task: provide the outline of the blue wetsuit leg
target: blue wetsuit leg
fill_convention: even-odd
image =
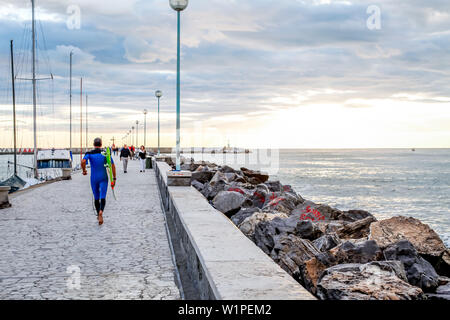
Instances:
[[[107,192],[108,188],[108,180],[101,180],[103,181],[99,181],[100,197],[100,199],[106,199]]]

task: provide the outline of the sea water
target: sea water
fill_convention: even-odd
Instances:
[[[194,154],[196,160],[205,160],[221,164],[227,164],[234,168],[246,166],[250,169],[256,167],[271,172],[271,180],[279,180],[283,184],[289,184],[304,198],[319,203],[327,204],[341,210],[360,209],[372,212],[379,220],[399,215],[414,217],[431,226],[440,236],[449,248],[450,244],[450,149],[418,149],[414,151],[410,149],[322,150],[270,150],[262,158],[258,166],[249,161],[250,156],[243,154]],[[262,163],[269,160],[270,164]]]

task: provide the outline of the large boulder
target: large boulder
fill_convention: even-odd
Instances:
[[[237,226],[238,226],[247,218],[251,216],[255,213],[257,212],[261,212],[262,211],[258,208],[253,208],[255,207],[251,208],[243,208],[237,213],[231,217],[232,222]]]
[[[360,242],[355,243],[353,242],[347,241],[329,251],[335,258],[338,263],[358,263],[362,264],[367,263],[373,261],[381,260],[383,257],[383,253],[382,251],[375,241],[371,240]],[[394,259],[388,259],[391,260],[396,260]]]
[[[191,185],[199,191],[201,192],[204,188],[204,184],[196,180],[192,180]]]
[[[217,196],[219,192],[224,191],[224,190],[229,188],[230,186],[228,183],[223,180],[219,180],[212,185],[208,182],[204,184],[203,190],[201,192],[208,200],[212,200],[213,199]]]
[[[450,283],[448,284],[439,286],[436,290],[436,292],[431,294],[427,294],[428,299],[433,300],[450,300]]]
[[[336,233],[329,233],[331,234],[326,234],[320,237],[313,241],[313,243],[319,251],[324,252],[325,252],[341,244],[341,240],[340,239],[337,235]]]
[[[373,220],[376,221],[375,217],[370,213],[366,211],[362,210],[348,210],[350,211],[345,211],[340,214],[338,218],[340,220],[349,222],[353,222],[364,219],[368,217],[373,217]]]
[[[271,253],[271,257],[287,272],[297,280],[301,281],[300,267],[307,261],[320,254],[320,253],[310,240],[302,239],[292,234],[288,235],[281,235],[275,238],[275,242],[273,250]]]
[[[197,171],[192,173],[192,180],[194,180],[198,181],[203,184],[210,181],[213,177],[215,174],[215,172],[213,171],[207,170],[203,170],[201,171]]]
[[[243,233],[252,239],[253,239],[254,234],[255,230],[255,227],[259,224],[266,221],[269,221],[275,218],[287,218],[287,215],[283,213],[277,213],[259,212],[255,212],[254,214],[246,218],[238,227]]]
[[[372,223],[376,221],[375,217],[371,216],[352,222],[345,222],[339,227],[335,231],[341,239],[357,239],[367,237],[370,231],[370,227]]]
[[[213,205],[215,208],[229,217],[230,217],[239,211],[244,203],[246,199],[241,193],[232,191],[221,191],[213,198]]]
[[[332,220],[337,220],[342,213],[342,211],[323,204],[317,204],[311,201],[306,200],[301,202],[295,209],[292,213],[299,213],[304,214],[316,220],[319,216],[325,218],[323,219],[327,221]]]
[[[277,196],[276,192],[271,194],[269,198],[269,201],[264,205],[263,210],[266,211],[274,211],[283,212],[289,215],[292,212],[295,207],[295,202],[292,201],[283,196]]]
[[[269,189],[269,191],[274,192],[281,192],[282,190],[282,186],[280,182],[281,181],[268,181],[264,183]]]
[[[382,259],[382,252],[374,241],[363,241],[353,242],[347,241],[327,252],[323,252],[307,261],[304,264],[300,269],[302,275],[303,283],[308,290],[315,294],[317,290],[317,283],[320,275],[328,268],[340,264],[344,264],[355,263],[362,264]]]
[[[409,283],[420,288],[425,292],[432,292],[439,286],[439,277],[432,265],[420,256],[419,255],[413,245],[408,240],[402,240],[387,247],[384,251],[384,257],[388,260],[397,260],[403,263]]]
[[[237,171],[232,168],[226,165],[224,165],[220,167],[219,170],[224,173],[234,173]]]
[[[440,238],[435,231],[431,229],[428,225],[423,223],[420,220],[410,217],[397,216],[392,218],[376,222],[371,224],[369,238],[375,240],[383,248],[384,248],[401,240],[405,239],[411,242],[421,256],[430,262],[440,275],[450,276],[450,253]]]
[[[400,263],[396,261],[389,261],[377,262],[379,261],[365,264],[343,264],[331,267],[325,270],[320,277],[317,286],[317,295],[320,299],[335,300],[414,300],[425,299],[424,293],[421,289],[411,285],[400,278],[398,273],[401,268]]]
[[[249,182],[256,185],[259,184],[266,182],[269,178],[269,175],[266,173],[259,171],[255,171],[244,168],[241,168],[241,170],[245,177],[247,177]]]

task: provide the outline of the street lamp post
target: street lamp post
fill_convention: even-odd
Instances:
[[[146,149],[146,117],[148,112],[147,109],[144,109],[143,114],[144,112],[144,146]]]
[[[176,122],[176,171],[180,171],[180,28],[180,19],[181,13],[188,5],[189,0],[169,0],[170,5],[177,13],[177,104],[176,117],[177,115]]]
[[[132,125],[131,138],[131,142],[132,140],[131,145],[135,145],[134,136],[134,131],[135,127],[133,126]]]
[[[162,91],[158,90],[157,90],[155,94],[158,100],[158,156],[160,156],[160,98],[161,98],[163,94]]]
[[[138,141],[138,132],[139,122],[140,121],[136,120],[136,147],[137,147],[139,146]]]

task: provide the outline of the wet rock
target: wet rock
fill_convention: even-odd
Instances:
[[[301,274],[301,282],[304,287],[312,293],[315,294],[317,293],[317,283],[320,276],[324,270],[332,266],[336,265],[336,261],[334,257],[328,252],[323,252],[308,260],[304,264],[299,267]]]
[[[319,251],[324,252],[325,252],[335,247],[340,244],[341,244],[341,241],[339,237],[334,233],[329,233],[331,234],[326,234],[313,241],[313,243]]]
[[[241,168],[242,173],[248,178],[248,182],[252,183],[253,184],[260,184],[265,182],[269,179],[269,175],[266,173],[259,171],[255,171],[244,168]]]
[[[297,280],[301,280],[301,276],[299,267],[312,258],[320,254],[320,253],[310,240],[302,239],[292,234],[290,235],[282,235],[276,238],[275,239],[275,244],[271,256],[282,268]]]
[[[250,196],[250,200],[252,200],[254,206],[262,209],[267,201],[265,200],[269,198],[269,192],[270,192],[267,186],[263,185],[257,185],[255,190],[254,190],[252,195]]]
[[[230,187],[230,185],[225,182],[226,181],[221,180],[212,185],[209,183],[205,183],[203,189],[201,193],[209,200],[215,199],[213,198],[216,197],[218,193]]]
[[[390,260],[385,260],[381,261],[373,261],[369,264],[374,265],[380,267],[380,269],[391,272],[391,271],[394,272],[397,277],[402,280],[406,282],[408,282],[405,269],[404,270],[404,266],[400,261]]]
[[[435,293],[429,294],[427,294],[428,299],[433,300],[450,300],[450,284],[445,284],[447,285],[442,285],[437,288]]]
[[[362,264],[374,261],[383,259],[383,254],[380,248],[375,241],[371,240],[361,242],[356,244],[349,241],[345,242],[329,251],[336,259],[337,263],[358,263]],[[394,259],[388,259],[391,260],[396,260]]]
[[[282,190],[282,186],[280,182],[281,181],[268,181],[264,183],[268,188],[270,192],[281,192]]]
[[[331,220],[337,220],[338,218],[342,213],[341,211],[333,208],[327,205],[319,204],[317,204],[311,201],[305,200],[307,201],[302,201],[295,209],[296,214],[297,213],[303,213],[307,215],[311,214],[311,217],[314,217],[318,215],[328,221]]]
[[[423,292],[420,288],[415,287],[400,279],[397,275],[398,266],[390,268],[386,263],[381,266],[379,262],[372,262],[365,264],[343,264],[331,267],[325,270],[320,277],[317,286],[317,295],[320,299],[341,300],[412,300],[425,299]]]
[[[192,173],[192,180],[196,180],[203,184],[210,181],[213,177],[216,174],[212,171],[206,170],[208,171],[197,171]]]
[[[439,286],[445,285],[449,283],[450,283],[450,278],[442,276],[439,276],[438,280]]]
[[[295,203],[282,196],[278,196],[276,195],[278,194],[274,193],[273,194],[269,196],[269,202],[266,203],[263,208],[264,211],[274,211],[283,212],[287,214],[291,213],[295,207]]]
[[[230,183],[234,181],[236,181],[234,180],[238,177],[235,173],[227,172],[228,173],[224,173],[225,179],[228,180],[226,181]]]
[[[232,222],[237,226],[241,224],[244,220],[252,215],[257,212],[261,212],[262,211],[258,208],[253,208],[255,207],[251,208],[244,208],[242,209],[237,213],[231,217]]]
[[[196,180],[193,180],[191,183],[191,185],[197,189],[197,190],[201,192],[203,190],[204,186],[204,184]]]
[[[237,192],[231,191],[220,191],[213,200],[213,204],[215,208],[229,217],[234,214],[238,212],[241,208],[246,199],[243,195]]]
[[[366,211],[362,210],[348,210],[350,211],[345,211],[340,214],[338,219],[344,221],[349,222],[353,222],[364,219],[368,217],[373,217],[374,221],[376,221],[375,217],[370,213]]]
[[[209,182],[211,186],[213,186],[217,183],[222,182],[226,182],[227,184],[227,181],[224,173],[220,172],[221,171],[216,171],[214,175]]]
[[[405,239],[411,242],[421,256],[431,263],[437,272],[441,275],[450,276],[450,253],[435,231],[428,226],[417,219],[410,217],[397,216],[392,218],[376,222],[371,225],[369,238],[375,240],[383,248],[399,241]]]
[[[224,173],[234,173],[237,171],[232,168],[226,165],[223,166],[221,166],[219,170]]]
[[[340,238],[345,239],[350,239],[348,238],[357,239],[367,237],[370,231],[370,227],[372,223],[376,221],[376,220],[373,216],[370,216],[354,222],[344,222],[344,224],[336,230],[336,232]]]
[[[248,217],[238,226],[241,231],[246,235],[251,238],[253,238],[255,229],[256,226],[261,223],[267,221],[269,221],[275,218],[287,218],[287,215],[283,213],[275,213],[261,212],[257,212],[252,215]]]
[[[385,258],[389,260],[397,260],[403,263],[409,283],[420,288],[425,292],[432,292],[439,286],[439,277],[431,264],[420,256],[419,255],[413,245],[408,240],[402,240],[387,247],[384,251]]]
[[[318,238],[323,234],[317,226],[317,225],[310,221],[303,221],[301,220],[297,222],[295,232],[296,235],[302,238],[310,240],[314,240]],[[285,219],[288,220],[290,219]]]

